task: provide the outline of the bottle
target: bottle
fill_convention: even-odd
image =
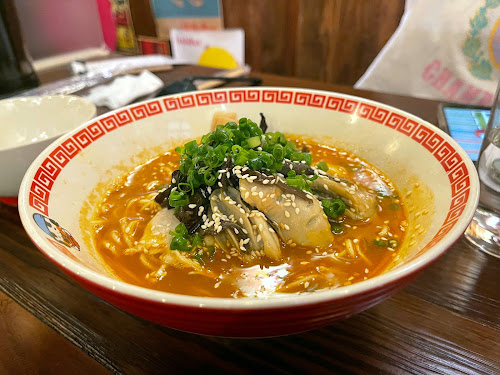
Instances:
[[[0,98],[12,95],[18,92],[35,87],[39,85],[39,81],[33,68],[28,54],[24,47],[19,20],[15,9],[14,0],[0,0]]]

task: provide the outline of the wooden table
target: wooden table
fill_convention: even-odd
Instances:
[[[35,248],[24,231],[16,208],[0,204],[0,374],[102,374],[111,372],[131,374],[195,373],[269,373],[474,373],[485,374],[500,373],[500,260],[486,255],[473,248],[462,238],[441,258],[408,287],[390,299],[354,317],[317,330],[292,336],[264,339],[230,339],[199,336],[177,331],[150,323],[123,312],[87,292],[67,277]],[[436,124],[437,102],[355,90],[348,87],[263,74],[253,74],[262,78],[264,85],[317,88],[362,96],[399,107]],[[182,67],[159,75],[167,82],[192,73],[193,69]]]

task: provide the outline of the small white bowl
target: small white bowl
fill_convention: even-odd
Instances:
[[[0,100],[0,175],[2,176],[0,186],[0,197],[16,197],[23,177],[30,164],[48,145],[62,135],[91,119],[96,113],[96,108],[94,104],[80,97],[68,95],[57,95],[53,96],[31,97],[23,97]]]

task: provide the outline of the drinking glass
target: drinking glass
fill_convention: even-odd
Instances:
[[[471,242],[485,252],[496,257],[500,258],[500,100],[499,96],[500,88],[499,84],[495,97],[486,131],[479,155],[477,166],[480,182],[480,191],[479,206],[475,214],[471,223],[465,233],[465,237]]]

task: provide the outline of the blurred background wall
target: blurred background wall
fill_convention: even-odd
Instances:
[[[398,26],[404,10],[405,0],[221,0],[225,28],[240,27],[245,30],[245,61],[256,71],[313,79],[333,83],[353,85],[367,68]],[[34,59],[42,58],[54,54],[103,44],[99,26],[99,19],[96,0],[45,0],[41,1],[25,0],[15,0],[20,18],[27,46]],[[157,37],[150,0],[128,0],[136,35]],[[97,0],[105,4],[111,0]]]

